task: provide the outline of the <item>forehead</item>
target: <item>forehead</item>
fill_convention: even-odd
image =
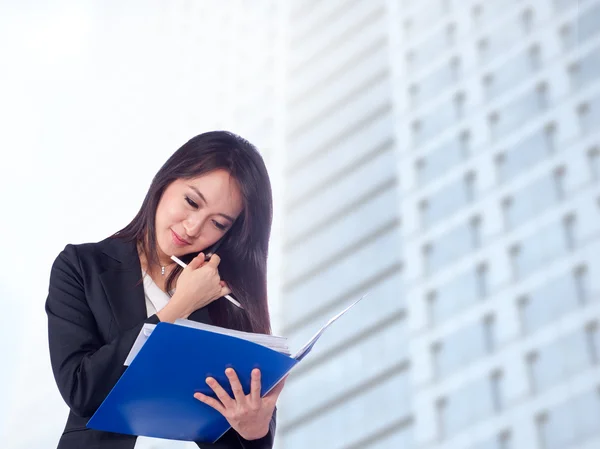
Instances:
[[[242,197],[237,180],[224,170],[215,170],[193,178],[185,179],[179,179],[175,182],[179,187],[193,191],[199,191],[207,202],[212,205],[212,203],[227,203],[234,207],[241,207]]]
[[[221,169],[217,169],[203,174],[196,177],[184,179],[180,179],[175,181],[183,185],[202,186],[212,188],[225,188],[240,191],[236,179],[231,176],[229,172]]]

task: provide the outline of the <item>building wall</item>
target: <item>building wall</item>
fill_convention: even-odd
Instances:
[[[287,380],[279,410],[278,447],[289,449],[312,447],[403,447],[411,438],[412,424],[405,302],[402,281],[404,251],[400,231],[400,202],[393,112],[392,75],[389,59],[388,9],[384,1],[337,0],[325,2],[291,2],[289,15],[288,64],[285,96],[286,128],[285,205],[283,235],[282,302],[282,333],[289,337],[292,349],[300,347],[330,316],[365,293],[370,295],[324,335],[315,350]]]
[[[406,447],[446,449],[598,447],[600,398],[598,303],[600,206],[599,176],[600,60],[600,2],[596,0],[484,0],[297,2],[291,7],[287,104],[287,204],[284,251],[283,328],[298,346],[336,309],[368,290],[373,293],[360,309],[339,321],[287,384],[281,407],[280,441],[283,449],[302,447]]]

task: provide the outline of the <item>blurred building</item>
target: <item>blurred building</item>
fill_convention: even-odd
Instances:
[[[288,381],[280,405],[278,448],[583,449],[600,447],[600,238],[600,81],[600,0],[549,0],[295,0],[289,4],[285,92],[285,200],[281,304],[283,332],[297,348],[336,311],[368,291],[371,295],[332,328]]]
[[[402,285],[403,255],[400,227],[401,204],[393,95],[393,71],[389,36],[390,16],[384,0],[339,1],[295,1],[290,3],[285,98],[286,117],[285,212],[283,220],[282,333],[291,339],[291,348],[298,348],[331,316],[348,304],[368,292],[370,296],[331,329],[289,379],[282,397],[277,448],[290,449],[303,448],[402,447],[409,443],[412,426],[405,298]]]

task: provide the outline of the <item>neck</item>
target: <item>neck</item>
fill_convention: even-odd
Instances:
[[[173,260],[162,254],[159,254],[159,265],[151,268],[148,267],[148,260],[140,245],[138,245],[138,253],[140,260],[142,268],[146,272],[150,274],[157,274],[162,275],[162,269],[164,266],[165,271],[164,275],[167,275],[171,270],[175,264]]]

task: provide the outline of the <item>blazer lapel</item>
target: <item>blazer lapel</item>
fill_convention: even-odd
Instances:
[[[120,331],[125,331],[135,326],[147,318],[147,314],[141,268],[135,242],[127,242],[118,238],[107,238],[102,243],[104,253],[113,259],[111,267],[99,275],[100,279],[107,296],[108,301]],[[207,324],[213,324],[206,306],[193,312],[187,319]]]
[[[115,319],[120,330],[125,331],[135,326],[146,319],[147,315],[141,268],[135,242],[126,242],[118,238],[108,238],[103,241],[103,252],[116,261],[107,270],[100,274],[100,280],[102,284]]]

